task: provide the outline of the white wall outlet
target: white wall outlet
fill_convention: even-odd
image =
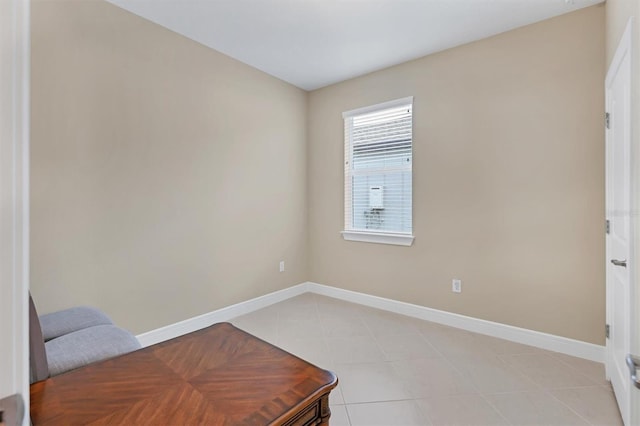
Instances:
[[[284,272],[285,270],[285,263],[284,261],[280,261],[279,266],[279,270],[280,272]]]
[[[452,282],[452,291],[455,293],[461,293],[462,289],[461,286],[462,284],[460,279],[453,279]]]

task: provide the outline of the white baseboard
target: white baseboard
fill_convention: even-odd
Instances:
[[[307,292],[307,283],[303,283],[294,286],[226,307],[150,331],[136,336],[142,346],[145,347],[165,341],[209,326],[220,322],[224,322],[241,315],[246,314]]]
[[[314,293],[396,313],[462,329],[507,340],[598,362],[605,363],[605,347],[603,346],[545,333],[489,321],[412,304],[315,283],[309,282],[306,285],[307,290]]]
[[[499,338],[594,361],[604,363],[606,347],[568,338],[448,312],[408,303],[352,291],[310,282],[306,282],[294,286],[236,304],[138,335],[137,337],[143,347],[148,346],[198,330],[219,322],[223,322],[302,294],[310,292],[379,309]]]

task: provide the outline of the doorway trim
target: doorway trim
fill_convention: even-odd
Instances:
[[[605,173],[605,183],[607,234],[609,231],[609,220],[615,215],[628,215],[629,223],[628,236],[628,274],[629,310],[628,314],[629,328],[638,321],[637,309],[640,305],[637,300],[637,276],[638,272],[637,263],[636,243],[640,229],[640,223],[637,216],[639,197],[635,194],[639,187],[636,182],[639,177],[640,164],[636,158],[640,153],[635,142],[637,129],[635,128],[633,118],[636,114],[633,99],[634,81],[635,53],[633,47],[634,18],[630,17],[628,21],[613,58],[608,68],[605,80],[605,96],[606,126],[609,126],[609,109],[610,105],[609,90],[612,80],[627,58],[629,66],[629,92],[627,96],[629,118],[624,131],[628,133],[628,156],[626,160],[629,168],[628,194],[629,198],[628,211],[622,212],[608,211],[611,207],[609,201],[609,176],[611,172],[609,161],[609,152],[611,148],[610,134],[605,128],[605,148],[606,152]],[[623,418],[631,424],[638,424],[638,419],[640,395],[634,389],[627,374],[626,365],[624,379],[629,391],[622,396],[629,399],[623,404],[629,404],[626,414],[621,412]],[[605,260],[606,276],[606,318],[607,324],[611,324],[614,313],[613,306],[612,279],[610,275],[611,266],[610,237],[606,236]],[[611,341],[607,337],[606,344],[606,376],[610,381],[613,365],[613,357]],[[637,334],[639,330],[636,326],[636,330],[628,330],[628,350],[633,353],[638,347],[639,340]],[[618,360],[623,366],[625,360]]]
[[[0,193],[1,198],[0,223],[0,249],[3,254],[0,258],[0,334],[3,339],[3,349],[0,354],[0,398],[15,394],[22,398],[25,411],[23,425],[29,425],[29,359],[28,334],[29,246],[29,139],[30,33],[30,2],[21,0],[1,0],[0,5]]]

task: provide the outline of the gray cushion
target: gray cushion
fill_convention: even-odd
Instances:
[[[91,307],[81,306],[43,315],[39,317],[43,336],[45,342],[70,333],[90,327],[100,325],[112,325],[113,323],[107,315],[97,309]]]
[[[99,325],[74,332],[46,342],[45,346],[49,370],[52,376],[92,363],[134,351],[141,347],[137,339],[129,332],[113,325]]]

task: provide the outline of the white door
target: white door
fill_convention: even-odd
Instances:
[[[5,424],[15,424],[18,418],[21,404],[24,412],[28,412],[29,382],[28,373],[28,274],[29,256],[28,252],[29,206],[28,186],[29,72],[29,2],[20,0],[0,0],[0,225],[0,410]],[[23,424],[29,424],[27,415],[23,417]]]
[[[607,341],[607,352],[606,369],[616,396],[623,420],[627,425],[631,425],[631,398],[634,391],[625,359],[631,350],[632,338],[635,328],[632,321],[633,267],[633,222],[631,216],[631,209],[633,201],[631,197],[631,115],[631,21],[630,21],[607,74],[605,85],[606,93],[606,110],[608,114],[608,123],[606,131],[606,212],[608,223],[608,233],[606,237],[607,322],[610,328],[610,335]]]

